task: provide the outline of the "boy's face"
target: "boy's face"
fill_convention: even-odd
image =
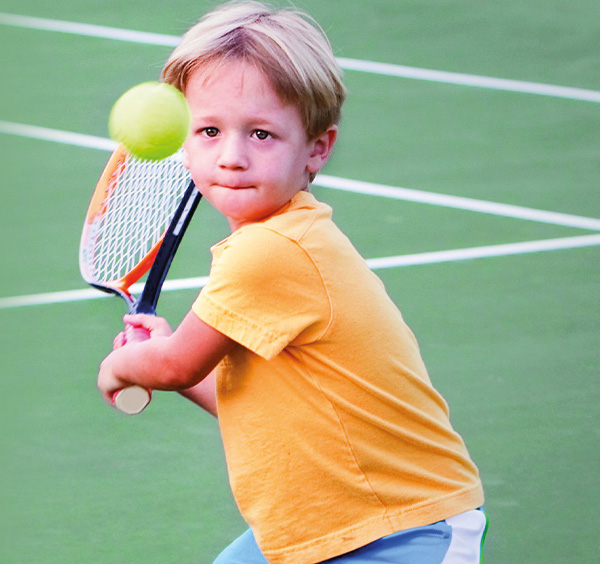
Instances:
[[[254,67],[242,62],[229,62],[219,66],[192,72],[185,92],[192,114],[191,132],[186,142],[184,164],[188,168],[197,187],[204,197],[228,219],[232,231],[247,223],[259,221],[271,215],[282,207],[299,191],[307,189],[310,173],[316,172],[325,164],[336,138],[337,129],[334,125],[327,133],[315,140],[308,140],[297,107],[283,104],[262,73]]]

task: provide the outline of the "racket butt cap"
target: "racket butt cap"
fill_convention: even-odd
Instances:
[[[127,415],[134,415],[138,414],[145,409],[151,400],[151,392],[148,390],[139,386],[131,386],[117,391],[113,397],[113,401],[116,408]]]

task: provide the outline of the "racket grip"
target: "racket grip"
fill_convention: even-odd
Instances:
[[[135,385],[116,391],[113,395],[112,400],[115,407],[122,412],[128,415],[134,415],[138,414],[145,409],[151,400],[151,391],[139,386]]]

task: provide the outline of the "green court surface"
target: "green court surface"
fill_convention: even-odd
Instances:
[[[449,402],[453,424],[461,432],[482,474],[490,523],[486,551],[487,564],[598,562],[599,453],[600,281],[600,6],[596,0],[509,2],[360,0],[296,1],[324,26],[344,67],[359,62],[365,70],[345,70],[349,93],[338,147],[313,191],[334,207],[334,218],[371,263],[417,336],[432,379]],[[155,79],[172,47],[106,37],[106,26],[177,37],[215,2],[182,0],[155,2],[1,0],[0,9],[3,89],[0,98],[1,200],[0,383],[0,562],[6,564],[210,563],[219,551],[246,528],[230,494],[217,422],[174,394],[157,393],[151,407],[138,417],[126,417],[104,405],[95,387],[96,370],[120,327],[125,305],[117,298],[75,300],[84,288],[76,258],[84,211],[109,152],[64,135],[73,133],[106,139],[109,108],[123,91],[139,82]],[[202,205],[169,275],[171,281],[208,275],[210,246],[227,234],[225,222],[209,207]],[[164,292],[158,311],[176,325],[186,313],[199,288]],[[78,26],[64,31],[65,22],[105,26],[101,29]],[[39,295],[57,292],[57,302]]]

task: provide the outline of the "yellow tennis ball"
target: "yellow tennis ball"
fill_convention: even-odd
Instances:
[[[183,93],[169,84],[155,82],[144,82],[125,92],[114,104],[109,117],[109,133],[114,140],[124,145],[129,152],[144,160],[160,160],[171,155],[181,148],[188,134],[191,118],[189,107]]]

